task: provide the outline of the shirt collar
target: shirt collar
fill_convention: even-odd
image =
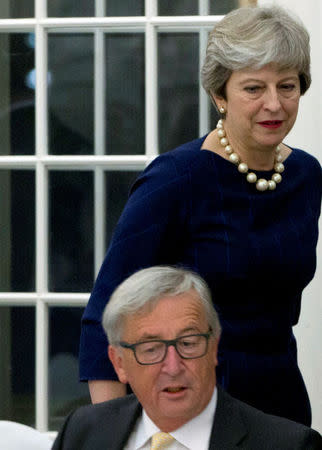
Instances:
[[[176,430],[170,433],[176,440],[188,448],[195,449],[208,448],[210,439],[217,402],[217,388],[215,387],[212,397],[205,409],[197,416]],[[153,423],[144,410],[141,419],[141,423],[138,427],[135,442],[136,449],[142,446],[156,433],[161,430]]]

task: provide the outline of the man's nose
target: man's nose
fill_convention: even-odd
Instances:
[[[176,349],[173,344],[167,347],[167,353],[165,358],[162,364],[162,370],[167,372],[167,373],[171,375],[175,375],[179,373],[182,369],[182,359],[176,350]]]
[[[280,110],[281,108],[281,104],[279,94],[276,88],[271,88],[266,91],[265,96],[265,101],[264,105],[265,109],[269,110],[272,112],[276,112]]]

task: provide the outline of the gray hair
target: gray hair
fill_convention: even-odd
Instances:
[[[152,310],[156,305],[159,300],[165,296],[175,296],[186,292],[192,289],[196,291],[206,314],[207,319],[215,337],[220,337],[220,326],[217,314],[213,305],[210,291],[205,281],[198,275],[194,272],[179,268],[168,266],[154,266],[149,268],[140,270],[132,275],[124,281],[116,288],[103,312],[102,323],[104,329],[108,337],[110,344],[116,345],[121,341],[122,337],[124,319],[133,314]]]
[[[225,89],[226,84],[233,71],[249,68],[256,70],[270,63],[276,63],[280,70],[293,69],[298,71],[302,96],[311,85],[310,64],[310,53],[309,34],[299,19],[281,7],[275,6],[269,7],[248,7],[236,9],[229,13],[219,22],[215,26],[209,35],[205,61],[201,70],[201,79],[203,87],[212,99],[212,94],[222,97],[226,100]]]

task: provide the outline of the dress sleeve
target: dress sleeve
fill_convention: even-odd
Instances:
[[[107,355],[107,339],[101,324],[101,319],[104,308],[114,289],[126,278],[140,269],[159,264],[175,264],[178,260],[178,255],[184,239],[184,225],[186,214],[186,197],[185,192],[187,181],[187,175],[178,175],[174,161],[168,153],[155,159],[136,181],[132,189],[127,203],[117,225],[104,261],[100,270],[87,306],[82,319],[82,327],[80,345],[80,380],[104,379],[117,380],[117,377]]]

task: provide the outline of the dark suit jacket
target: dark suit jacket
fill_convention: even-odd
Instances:
[[[322,438],[320,434],[312,429],[280,417],[268,415],[233,398],[219,387],[218,392],[218,401],[211,436],[209,450],[230,450],[234,449],[253,450],[322,450]],[[142,410],[141,406],[133,394],[122,398],[98,404],[81,407],[68,416],[51,450],[122,450],[128,439],[136,421],[141,414]]]

